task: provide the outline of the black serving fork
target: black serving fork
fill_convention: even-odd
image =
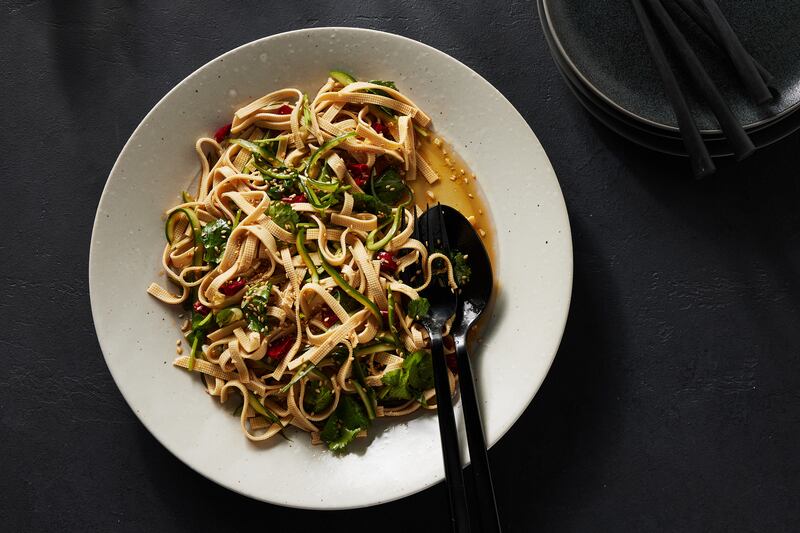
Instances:
[[[462,466],[451,396],[450,382],[444,354],[443,337],[442,333],[446,322],[455,314],[457,305],[457,294],[450,288],[444,275],[434,273],[428,286],[421,292],[421,296],[427,298],[430,304],[430,310],[426,315],[419,318],[419,322],[427,329],[430,339],[437,403],[437,408],[451,518],[454,531],[461,533],[470,531],[470,526]],[[415,216],[414,237],[421,241],[429,251],[441,251],[449,256],[450,248],[441,205],[430,208],[420,217]],[[412,278],[421,273],[411,271],[408,276]]]

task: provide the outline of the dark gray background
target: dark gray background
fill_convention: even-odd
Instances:
[[[575,279],[572,309],[563,343],[551,371],[529,410],[491,452],[500,508],[508,531],[785,531],[796,528],[800,498],[800,329],[798,325],[800,221],[797,161],[800,135],[795,135],[704,182],[691,181],[684,161],[650,153],[614,136],[588,117],[568,92],[548,54],[534,5],[527,2],[478,2],[469,6],[418,1],[382,2],[138,2],[117,0],[97,3],[56,1],[4,2],[0,10],[0,80],[4,191],[0,194],[2,277],[0,288],[0,510],[4,531],[202,531],[213,527],[255,530],[443,531],[448,523],[443,485],[401,501],[361,511],[334,513],[297,511],[258,503],[224,490],[191,471],[160,446],[128,409],[107,371],[94,334],[87,288],[88,247],[95,209],[110,168],[131,131],[165,92],[203,63],[236,46],[265,35],[308,26],[349,25],[387,30],[423,41],[459,59],[487,78],[520,110],[540,138],[558,174],[570,212],[575,249]]]

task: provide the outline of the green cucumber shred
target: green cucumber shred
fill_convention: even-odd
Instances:
[[[333,70],[329,72],[330,77],[339,83],[345,86],[357,81],[352,75],[344,71],[337,70]]]

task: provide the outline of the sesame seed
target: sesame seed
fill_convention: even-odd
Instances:
[[[467,217],[467,220],[474,226],[476,222],[475,216],[474,215],[470,215],[472,216]]]
[[[446,156],[448,152],[447,151],[446,149],[442,148],[442,154]]]
[[[453,165],[453,164],[450,158],[445,157],[445,161],[446,165],[452,167]]]
[[[177,339],[176,342],[176,346],[180,346],[182,341],[180,340],[182,339]]]
[[[478,230],[482,238],[485,238],[486,234],[486,232],[482,229],[480,229]]]
[[[433,141],[434,145],[439,146],[443,145],[442,144],[442,142],[440,138],[437,137],[433,139]]]
[[[181,355],[183,352],[183,348],[180,346],[179,345],[176,349],[176,353],[179,355]]]
[[[475,198],[473,197],[475,196],[471,193],[467,193],[469,194],[467,196],[471,199]]]
[[[478,213],[482,215],[483,213],[482,209],[478,209]]]
[[[460,169],[460,174],[463,175],[466,173],[465,169],[461,168],[463,169]]]
[[[427,191],[426,192],[427,196],[432,200],[435,200],[435,196],[433,192],[429,190]]]
[[[468,180],[465,176],[465,178],[463,178],[463,182],[466,184],[468,184]]]
[[[451,175],[449,178],[451,181],[455,181],[456,179],[455,175]]]

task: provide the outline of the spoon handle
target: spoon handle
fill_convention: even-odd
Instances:
[[[466,533],[470,531],[470,524],[466,498],[461,458],[459,450],[455,421],[451,398],[450,382],[444,356],[444,350],[441,332],[441,327],[429,328],[435,388],[436,392],[438,421],[442,446],[444,465],[453,529],[457,533]]]
[[[481,532],[501,532],[499,517],[488,459],[483,429],[467,346],[466,339],[456,335],[455,342],[462,405],[464,414],[468,445],[474,481],[474,488],[480,516]]]

